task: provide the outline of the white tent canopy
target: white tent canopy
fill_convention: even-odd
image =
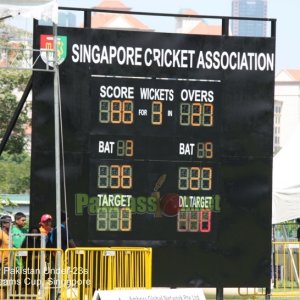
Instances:
[[[273,190],[272,213],[272,223],[274,224],[298,218],[300,218],[300,125],[299,123],[294,133],[285,145],[273,159]]]
[[[0,18],[4,18],[8,16],[14,16],[21,15],[24,17],[29,17],[37,19],[46,19],[50,20],[57,25],[58,17],[58,5],[57,0],[0,0]]]

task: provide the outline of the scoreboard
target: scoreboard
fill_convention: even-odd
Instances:
[[[218,139],[220,128],[218,118],[220,98],[220,83],[149,79],[91,77],[91,106],[90,165],[90,190],[92,195],[97,195],[100,200],[96,220],[96,231],[132,231],[134,210],[134,206],[147,205],[143,213],[152,215],[152,222],[159,222],[156,218],[173,217],[174,234],[189,232],[211,232],[212,209],[220,209],[220,199],[217,181],[219,171],[216,162],[218,158]],[[166,240],[171,232],[166,232]]]
[[[226,287],[269,286],[270,269],[273,100],[275,42],[273,38],[257,38],[193,35],[66,28],[59,28],[58,36],[64,153],[67,201],[71,232],[81,246],[153,246],[153,286],[221,286]],[[39,73],[34,75],[31,195],[31,216],[38,218],[43,212],[55,214],[54,126],[53,121],[53,80],[51,74]],[[34,34],[35,48],[50,49],[52,44],[51,28],[36,26]]]

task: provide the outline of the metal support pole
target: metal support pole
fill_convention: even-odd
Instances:
[[[274,242],[276,242],[275,230],[275,226],[273,223],[272,228],[272,250],[271,265],[271,269],[272,267],[271,273],[273,273],[271,277],[271,282],[273,281],[274,288],[277,288],[276,268],[276,258],[275,256],[276,250]]]
[[[29,94],[32,88],[32,84],[33,80],[32,81],[33,76],[31,74],[31,76],[24,91],[20,101],[19,102],[17,107],[12,118],[11,118],[10,122],[2,139],[0,146],[0,157],[2,153],[13,130],[16,123],[21,112]]]
[[[7,16],[2,17],[1,16],[0,21],[6,20],[5,19],[13,17],[11,16],[13,15],[9,15]]]
[[[271,298],[271,291],[270,287],[266,287],[265,292],[265,300],[270,300]]]
[[[56,225],[57,243],[56,247],[60,250],[62,245],[61,238],[61,176],[60,153],[60,113],[60,105],[59,72],[57,54],[57,24],[53,24],[54,60],[54,114],[55,140],[55,167],[56,189]],[[56,267],[58,281],[57,288],[55,288],[53,292],[56,299],[60,298],[59,297],[61,285],[61,280],[62,276],[61,271],[61,251],[57,252]]]
[[[229,34],[229,19],[227,18],[223,18],[222,21],[222,35],[228,36]]]
[[[60,154],[60,118],[59,113],[60,107],[59,109],[60,104],[59,83],[59,71],[57,59],[57,25],[53,24],[54,48],[54,116],[55,138],[55,164],[56,186],[56,214],[57,236],[57,248],[61,248],[61,175]]]
[[[276,20],[272,20],[271,23],[271,37],[275,38],[276,36]]]
[[[297,265],[294,258],[293,252],[289,245],[287,247],[288,253],[290,256],[292,267],[292,271],[293,269],[295,279],[297,283],[298,287],[300,287],[300,280],[297,268]],[[283,230],[284,236],[286,241],[288,241],[288,236],[285,225],[284,227],[283,225]],[[286,248],[284,246],[284,252]]]
[[[84,13],[84,28],[91,28],[91,11],[89,10],[85,10]]]
[[[224,300],[224,294],[223,287],[217,287],[216,290],[216,300]]]

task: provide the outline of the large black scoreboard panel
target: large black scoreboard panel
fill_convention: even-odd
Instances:
[[[62,124],[68,212],[70,217],[70,229],[78,244],[84,246],[153,246],[153,286],[206,286],[240,287],[245,286],[268,286],[270,278],[271,228],[272,139],[275,44],[274,38],[255,38],[193,35],[66,28],[59,28],[58,37]],[[31,221],[35,222],[45,212],[55,214],[54,114],[53,109],[53,74],[37,72],[34,76],[31,195]],[[36,26],[34,34],[35,48],[47,49],[53,47],[51,28]]]

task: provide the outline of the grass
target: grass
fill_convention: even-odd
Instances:
[[[239,292],[238,289],[230,289],[228,290],[224,289],[224,295],[223,299],[226,300],[266,300],[265,294],[265,290],[257,289],[256,291],[256,295],[253,295],[254,291],[250,289],[249,289],[247,293],[247,289],[241,289]],[[273,289],[269,299],[274,300],[299,300],[300,298],[300,291],[299,289],[291,290],[277,289]],[[206,300],[215,300],[216,298],[215,289],[210,289],[212,290],[204,290],[205,296],[206,296]],[[289,294],[291,295],[284,295],[286,294],[290,293]],[[240,291],[241,295],[239,293]]]
[[[224,295],[224,300],[264,300],[266,299],[265,296],[256,296],[255,298],[250,296],[241,296],[235,295],[237,296],[228,295]],[[273,300],[299,300],[300,298],[300,296],[288,297],[281,297],[275,296],[277,297],[271,296],[270,299]],[[216,299],[214,295],[206,295],[206,300],[214,300]]]

